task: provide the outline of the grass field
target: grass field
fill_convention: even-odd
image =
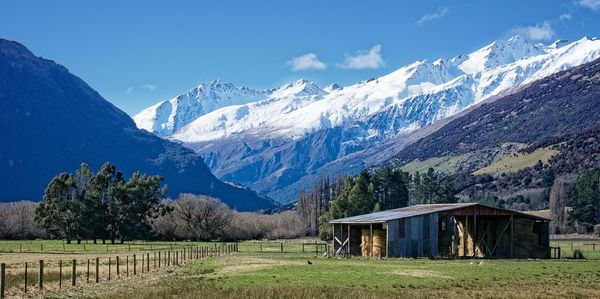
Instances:
[[[100,283],[87,285],[82,283],[76,288],[57,291],[56,282],[59,273],[54,270],[54,285],[43,293],[30,292],[29,295],[52,298],[227,298],[372,298],[407,297],[413,298],[430,297],[454,298],[471,297],[512,297],[519,298],[542,297],[577,298],[586,297],[600,297],[600,245],[595,249],[586,243],[573,243],[573,249],[582,249],[587,260],[575,260],[567,258],[571,255],[571,242],[552,243],[562,247],[563,260],[455,260],[396,259],[376,260],[356,258],[346,259],[327,258],[314,253],[315,246],[305,246],[306,252],[302,253],[302,243],[308,240],[283,241],[285,253],[281,253],[281,242],[243,242],[239,244],[239,252],[224,256],[206,258],[190,262],[182,267],[171,267],[120,280]],[[6,262],[9,256],[13,257],[11,261],[16,263],[30,256],[50,258],[55,256],[65,259],[66,255],[86,257],[101,254],[105,257],[111,255],[110,248],[108,253],[99,251],[71,253],[50,252],[0,253],[0,262]],[[106,263],[102,263],[102,272],[106,274]],[[182,246],[190,243],[180,242],[173,245]],[[213,247],[213,243],[195,243]],[[29,280],[36,281],[34,272]],[[311,260],[312,265],[308,265],[307,260]],[[5,248],[10,246],[4,241]],[[159,244],[153,242],[153,248]]]
[[[317,257],[306,254],[276,254],[239,253],[231,256],[206,259],[184,267],[178,271],[165,276],[160,280],[139,283],[119,282],[112,285],[105,284],[92,287],[81,293],[53,293],[50,297],[75,296],[109,298],[320,298],[379,298],[402,297],[412,298],[431,297],[453,298],[476,297],[513,297],[520,298],[543,297],[575,298],[600,296],[600,264],[596,261],[557,260],[529,261],[502,260],[444,261],[401,259],[379,260],[353,259],[337,259]],[[307,265],[307,259],[311,259],[312,265]]]

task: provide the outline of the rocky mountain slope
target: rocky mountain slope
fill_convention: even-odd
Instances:
[[[549,189],[557,176],[571,183],[583,173],[600,167],[600,70],[600,58],[592,62],[549,76],[533,83],[519,91],[473,109],[467,113],[453,119],[434,132],[407,146],[392,158],[376,166],[381,167],[393,166],[411,170],[433,167],[448,174],[463,198],[467,200],[485,200],[514,209],[546,209]]]
[[[63,171],[74,171],[84,161],[97,171],[106,160],[112,162],[127,175],[137,170],[150,174],[162,175],[169,188],[169,195],[174,197],[183,192],[203,194],[220,198],[232,207],[242,210],[252,210],[270,208],[274,205],[269,199],[259,196],[251,190],[220,181],[208,169],[200,156],[180,145],[160,138],[143,130],[139,130],[129,116],[105,100],[94,90],[64,67],[52,61],[35,56],[21,44],[0,39],[0,144],[0,201],[10,201],[23,199],[40,200],[48,183],[53,176]]]
[[[406,147],[389,162],[396,166],[402,166],[416,160],[423,161],[436,157],[457,156],[500,147],[504,144],[514,143],[530,145],[549,138],[600,126],[600,66],[600,59],[584,65],[546,77],[517,92],[480,106],[467,114],[450,122],[435,132]],[[480,165],[474,164],[464,170],[472,170]]]

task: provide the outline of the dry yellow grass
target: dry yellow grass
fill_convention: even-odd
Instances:
[[[519,153],[506,156],[495,162],[485,167],[479,169],[472,174],[476,175],[489,174],[495,177],[497,177],[505,173],[513,173],[528,167],[534,166],[538,161],[542,161],[542,163],[547,164],[550,158],[559,152],[551,146],[550,147],[540,148],[531,153]]]

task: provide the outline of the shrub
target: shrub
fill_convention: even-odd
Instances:
[[[596,224],[598,225],[595,225],[593,229],[594,233],[595,236],[600,237],[600,224]]]
[[[576,259],[585,259],[585,258],[582,251],[579,249],[575,249],[573,252],[573,258]]]

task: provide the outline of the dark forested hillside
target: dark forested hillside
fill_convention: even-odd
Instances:
[[[273,206],[271,201],[261,197],[250,190],[227,184],[215,178],[198,155],[178,144],[161,139],[145,131],[138,130],[130,117],[105,100],[94,90],[64,67],[52,61],[36,57],[21,44],[0,39],[0,132],[0,201],[11,201],[23,199],[40,200],[51,178],[62,171],[73,172],[84,161],[97,171],[104,162],[109,161],[122,169],[127,176],[137,170],[153,175],[162,175],[169,188],[169,195],[174,197],[183,192],[202,194],[219,198],[234,208],[245,210],[269,208]]]

